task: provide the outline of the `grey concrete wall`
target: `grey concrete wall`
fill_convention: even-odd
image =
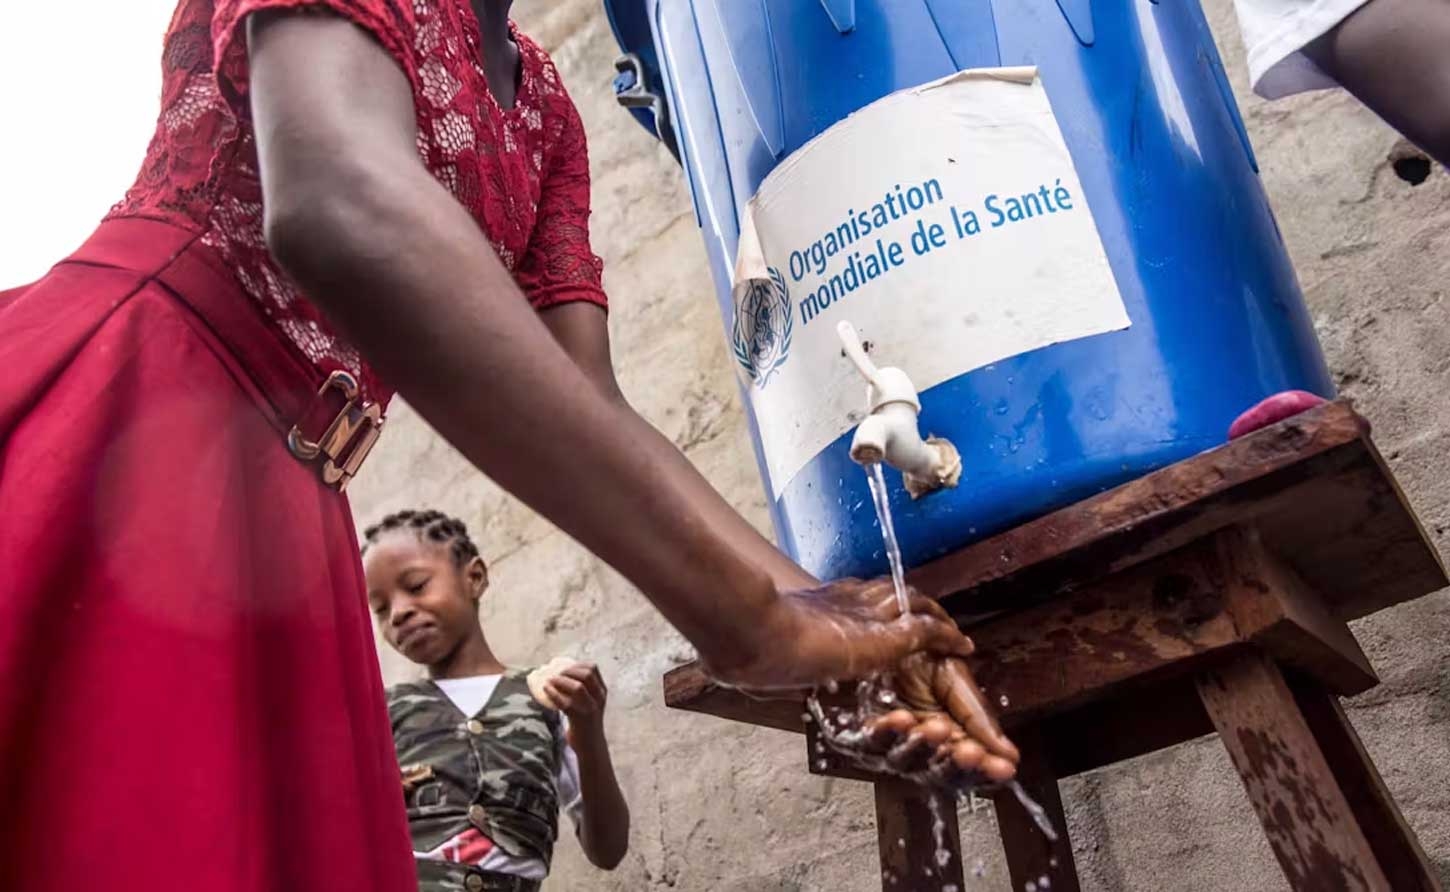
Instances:
[[[808,777],[799,738],[664,710],[659,675],[691,652],[626,582],[470,468],[400,403],[381,444],[351,492],[360,524],[396,508],[426,504],[467,520],[492,566],[494,584],[481,613],[489,637],[506,660],[529,664],[563,653],[600,662],[612,687],[608,724],[619,772],[634,813],[631,853],[612,875],[591,870],[573,843],[564,843],[549,890],[780,892],[878,889],[871,797],[861,785]],[[1345,94],[1323,93],[1269,105],[1247,95],[1242,53],[1228,0],[1206,0],[1282,226],[1336,377],[1375,425],[1375,437],[1442,552],[1450,519],[1450,483],[1444,470],[1450,439],[1450,180],[1442,169],[1417,188],[1398,180],[1385,160],[1396,136]],[[768,523],[687,191],[674,161],[615,106],[608,84],[616,51],[598,0],[518,0],[516,16],[558,62],[591,136],[595,248],[605,259],[616,364],[626,393],[750,519],[764,529]],[[1087,888],[1111,890],[1271,890],[1285,888],[1220,744],[1212,738],[1066,782],[1070,827]],[[1351,704],[1351,715],[1428,852],[1450,878],[1450,600],[1444,593],[1363,621],[1356,629],[1385,684]],[[961,815],[967,863],[982,859],[985,876],[968,879],[968,890],[1008,890],[990,809]],[[390,681],[408,676],[410,668],[384,648],[383,665]]]

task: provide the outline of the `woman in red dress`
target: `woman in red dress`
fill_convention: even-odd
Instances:
[[[928,741],[966,768],[1007,777],[1017,755],[975,703],[961,659],[970,646],[938,610],[896,619],[888,587],[848,582],[820,589],[737,516],[676,450],[623,402],[610,370],[599,262],[588,247],[589,181],[581,122],[546,54],[509,26],[504,0],[181,0],[165,38],[161,118],[137,183],[83,247],[32,286],[0,295],[0,673],[0,877],[22,892],[101,886],[126,890],[406,890],[415,881],[345,485],[376,437],[390,389],[396,389],[477,466],[624,573],[693,642],[716,674],[740,684],[797,685],[892,667],[908,656],[934,692],[922,708],[949,710],[975,741],[934,722]]]

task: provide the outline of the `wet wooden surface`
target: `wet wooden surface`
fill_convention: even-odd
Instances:
[[[1369,436],[1368,424],[1344,401],[1327,404],[970,546],[912,571],[908,580],[964,617],[1050,598],[1059,592],[1118,572],[1226,527],[1251,524],[1261,531],[1269,550],[1290,560],[1294,570],[1344,618],[1351,619],[1436,590],[1447,584],[1444,569]]]
[[[1197,695],[1193,676],[1177,676],[1086,704],[1078,709],[1051,717],[1037,724],[1043,739],[1050,742],[1049,754],[1056,777],[1063,778],[1143,755],[1214,733],[1214,726]]]
[[[1278,667],[1264,655],[1247,655],[1201,676],[1198,690],[1242,781],[1290,887],[1297,892],[1323,892],[1327,890],[1390,892],[1390,885]]]
[[[1115,693],[1121,687],[1147,685],[1169,674],[1190,673],[1248,645],[1260,646],[1287,664],[1305,669],[1340,694],[1360,693],[1377,683],[1368,661],[1343,622],[1329,615],[1322,605],[1275,556],[1268,554],[1253,531],[1227,530],[1045,604],[987,620],[972,630],[977,647],[971,665],[990,702],[1005,705],[1002,718],[1010,729]]]
[[[1394,892],[1441,892],[1437,873],[1393,799],[1345,713],[1338,698],[1325,692],[1317,685],[1302,678],[1288,677],[1287,681],[1300,710],[1381,867]]]
[[[944,799],[934,815],[929,804],[929,795],[918,785],[898,780],[885,780],[875,784],[875,804],[883,892],[960,892],[965,888],[957,812],[954,804]]]

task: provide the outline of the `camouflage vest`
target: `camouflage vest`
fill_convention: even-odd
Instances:
[[[524,670],[505,672],[488,702],[474,717],[465,716],[433,681],[401,684],[388,690],[388,705],[398,758],[401,766],[408,819],[415,851],[429,851],[474,826],[506,853],[516,858],[538,858],[548,866],[557,832],[559,806],[557,789],[559,714],[539,704],[528,691]]]

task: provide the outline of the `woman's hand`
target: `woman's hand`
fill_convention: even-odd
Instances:
[[[1015,746],[1006,738],[976,684],[965,661],[959,658],[939,658],[919,652],[904,659],[891,675],[891,686],[901,707],[867,724],[869,751],[885,756],[896,770],[910,773],[934,767],[950,780],[957,780],[977,774],[994,781],[1010,780],[1015,774],[1020,755]]]
[[[964,657],[972,653],[972,645],[937,603],[911,590],[909,594],[911,613],[902,617],[891,580],[845,579],[818,587],[784,593],[765,609],[755,629],[750,655],[729,654],[725,659],[704,658],[714,676],[729,685],[761,690],[809,687],[829,682],[858,679],[895,669],[910,653],[925,652],[940,657]]]
[[[752,658],[707,668],[725,683],[749,689],[798,688],[887,674],[902,707],[868,724],[869,747],[899,770],[915,772],[934,762],[956,774],[979,773],[997,781],[1013,777],[1020,754],[1001,731],[975,683],[964,659],[974,648],[939,604],[911,590],[909,594],[910,615],[902,616],[891,580],[844,580],[814,589],[783,594],[761,627]]]

